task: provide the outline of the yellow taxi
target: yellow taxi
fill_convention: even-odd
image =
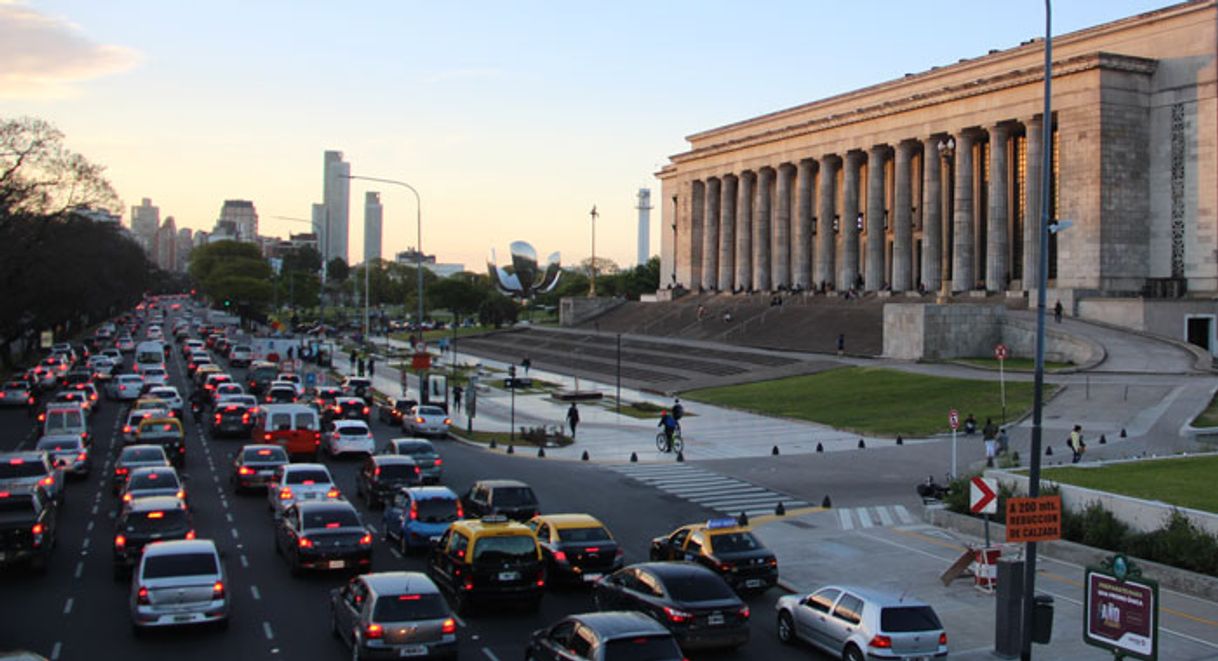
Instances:
[[[205,364],[198,367],[192,377],[196,387],[201,387],[208,375],[213,374],[221,373],[223,372],[222,368],[214,364]]]
[[[143,419],[139,423],[135,433],[135,442],[139,444],[147,444],[160,445],[173,465],[179,468],[183,466],[185,458],[185,433],[181,420],[166,415],[155,415]]]
[[[546,582],[545,567],[540,546],[533,530],[502,515],[494,515],[476,519],[454,521],[436,543],[428,560],[428,572],[439,587],[451,596],[455,610],[463,613],[471,603],[506,600],[522,602],[534,612],[540,605]]]
[[[763,591],[775,585],[778,579],[778,570],[776,556],[758,540],[751,527],[735,518],[725,517],[684,526],[667,535],[652,540],[649,554],[652,561],[687,560],[701,564],[720,574],[735,591]]]
[[[575,582],[592,582],[623,567],[624,552],[604,524],[589,514],[567,514],[546,514],[533,517],[526,524],[536,535],[542,551],[549,581],[564,580]]]

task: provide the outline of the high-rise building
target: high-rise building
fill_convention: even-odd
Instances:
[[[382,224],[383,210],[379,192],[367,192],[365,197],[364,218],[364,249],[363,258],[365,263],[371,263],[371,260],[380,260],[382,255]]]
[[[231,225],[233,234],[236,240],[244,242],[255,242],[258,231],[258,218],[256,210],[252,201],[244,200],[226,200],[223,204],[220,215],[217,221],[217,227]]]
[[[650,190],[646,188],[640,188],[637,193],[638,201],[636,208],[638,210],[637,265],[645,265],[650,257],[649,243],[650,229],[649,212],[653,208],[650,202]]]
[[[159,207],[153,206],[150,198],[143,198],[141,205],[132,207],[131,216],[131,226],[134,233],[148,251],[152,251],[158,229],[160,225]]]
[[[183,272],[187,271],[189,264],[189,260],[190,254],[193,248],[193,234],[191,229],[187,228],[180,228],[177,233],[176,259],[177,263],[176,270]]]
[[[324,163],[323,202],[326,210],[326,221],[328,225],[328,237],[324,239],[326,260],[338,257],[350,264],[350,257],[348,247],[350,183],[348,177],[350,173],[350,165],[343,160],[341,151],[325,151]]]
[[[157,231],[155,236],[153,258],[160,269],[167,271],[174,271],[177,267],[177,232],[175,219],[169,215]]]

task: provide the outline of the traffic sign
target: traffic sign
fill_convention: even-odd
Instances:
[[[1061,539],[1062,508],[1060,495],[1031,498],[1008,498],[1006,505],[1006,535],[1008,543],[1036,542]]]
[[[1009,348],[1003,343],[997,343],[994,348],[994,355],[997,360],[1002,361],[1006,360],[1009,356]]]
[[[54,331],[46,330],[40,333],[40,348],[44,349],[48,349],[52,347],[54,342]]]
[[[970,511],[975,514],[995,514],[997,510],[997,498],[998,484],[996,479],[976,476],[970,480]]]
[[[304,379],[306,387],[311,388],[315,387],[317,382],[317,374],[314,372],[307,372]]]
[[[1127,576],[1120,570],[1128,561],[1119,555],[1108,566],[1088,567],[1085,573],[1084,606],[1084,642],[1090,645],[1107,649],[1119,656],[1153,661],[1158,655],[1159,611],[1158,582],[1137,575]]]
[[[957,409],[950,409],[948,419],[950,428],[954,431],[959,428],[959,417]]]

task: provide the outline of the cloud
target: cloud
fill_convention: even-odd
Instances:
[[[435,72],[424,77],[423,82],[427,84],[436,84],[458,80],[496,78],[502,73],[499,69],[493,68],[459,68]]]
[[[0,63],[0,98],[58,98],[74,94],[74,83],[126,70],[139,62],[139,54],[131,48],[96,43],[78,26],[64,19],[42,14],[27,7],[17,0],[0,0]]]

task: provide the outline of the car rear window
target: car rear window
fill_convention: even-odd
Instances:
[[[500,507],[507,507],[535,505],[537,501],[531,489],[524,487],[500,487],[494,489],[493,498],[494,505]]]
[[[131,477],[129,489],[139,489],[174,488],[178,487],[178,480],[174,473],[166,471],[159,471],[143,474],[138,474]]]
[[[181,553],[151,556],[145,556],[142,575],[144,579],[184,576],[209,575],[218,574],[218,564],[215,555],[211,553]]]
[[[11,460],[6,462],[0,462],[0,479],[23,478],[41,476],[46,474],[47,470],[41,461],[15,460]]]
[[[80,448],[82,443],[79,438],[65,438],[61,439],[45,438],[38,442],[37,449],[51,452],[60,451],[75,450]]]
[[[755,550],[763,547],[751,532],[733,532],[729,533],[716,534],[711,537],[713,548],[715,552],[738,552]]]
[[[933,609],[928,606],[904,606],[900,607],[890,607],[881,609],[881,631],[897,633],[938,630],[943,628],[940,621]]]
[[[83,418],[81,412],[77,410],[52,410],[47,413],[45,425],[46,433],[52,433],[78,429],[84,425]]]
[[[360,520],[354,511],[343,509],[325,509],[327,510],[305,512],[302,516],[303,529],[309,530],[321,528],[356,527],[361,527]]]
[[[303,484],[306,482],[312,482],[320,484],[327,484],[331,482],[330,476],[325,470],[317,469],[302,469],[292,471],[287,474],[286,478],[287,484]]]
[[[475,546],[473,560],[490,562],[503,560],[512,561],[536,560],[536,541],[532,536],[519,535],[505,536],[485,537],[478,540]]]
[[[426,523],[442,523],[456,521],[458,517],[457,512],[457,503],[456,499],[440,498],[417,500],[418,519]]]
[[[407,443],[399,443],[395,445],[396,453],[399,454],[415,456],[435,454],[434,447],[429,444],[416,442],[411,442]]]
[[[120,462],[142,462],[160,460],[165,459],[164,450],[157,448],[138,448],[134,449],[125,449],[119,459]]]
[[[405,595],[386,595],[378,598],[374,607],[372,617],[373,621],[380,623],[389,622],[400,622],[437,619],[448,617],[448,608],[439,594],[407,594]]]
[[[288,459],[286,452],[280,448],[259,448],[257,449],[247,449],[243,454],[243,460],[246,462],[268,462],[275,461],[286,462]]]
[[[602,527],[583,527],[579,528],[562,528],[558,529],[559,540],[566,542],[597,542],[610,541],[611,537],[606,529]]]
[[[124,528],[129,533],[142,533],[169,530],[175,530],[188,527],[189,523],[188,517],[185,511],[180,509],[159,510],[130,513],[127,517]]]
[[[313,431],[317,430],[316,417],[313,413],[298,413],[295,418],[297,430],[308,431]]]
[[[382,479],[387,478],[406,478],[415,475],[416,467],[411,464],[396,463],[394,464],[383,464],[379,466],[379,475]]]
[[[355,425],[345,425],[338,428],[339,435],[350,436],[366,436],[368,432],[367,428]]]
[[[681,652],[674,639],[670,635],[658,636],[640,636],[610,640],[604,647],[603,661],[667,661],[671,659],[683,658]]]
[[[734,594],[729,586],[721,579],[714,575],[706,574],[696,574],[666,578],[663,582],[671,597],[676,601],[694,602],[734,598]]]
[[[422,407],[418,407],[418,413],[421,415],[444,415],[444,411],[438,407],[424,406]]]

